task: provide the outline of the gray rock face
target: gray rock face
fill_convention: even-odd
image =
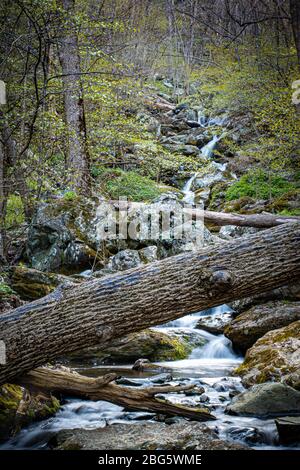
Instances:
[[[253,307],[241,314],[225,328],[225,334],[232,342],[234,346],[244,352],[249,348],[254,345],[254,343],[268,332],[286,326],[295,321],[300,320],[300,302],[279,302],[272,302],[262,305]]]
[[[220,228],[219,235],[225,238],[237,238],[251,235],[258,232],[260,230],[259,229],[252,227],[242,227],[231,225],[226,225]]]
[[[158,259],[158,250],[157,246],[149,246],[139,250],[139,256],[143,263],[147,263],[155,261]]]
[[[88,265],[92,265],[96,255],[96,240],[95,213],[96,207],[92,201],[81,199],[74,201],[66,201],[62,199],[48,204],[43,204],[39,207],[30,227],[26,249],[26,254],[31,267],[40,271],[57,272],[79,272]]]
[[[124,271],[138,266],[141,265],[141,261],[139,253],[137,250],[133,250],[127,249],[128,250],[123,250],[118,253],[110,258],[107,268],[116,271]]]
[[[116,424],[93,430],[77,429],[59,432],[55,438],[55,446],[57,449],[72,450],[112,450],[182,450],[248,450],[247,446],[220,440],[216,434],[204,425],[197,423],[183,421],[183,422],[168,425],[164,423],[143,423],[139,425],[133,424]]]
[[[276,382],[281,382],[289,385],[300,391],[300,319],[284,327],[270,331],[257,341],[247,352],[244,361],[234,372],[242,377],[243,384],[247,387],[257,383],[261,383],[269,381]]]
[[[184,155],[191,156],[195,155],[199,155],[199,149],[198,147],[193,145],[175,144],[164,144],[164,147],[169,151],[173,153],[180,153]]]
[[[261,418],[284,416],[288,414],[300,414],[300,392],[299,392],[288,386],[280,383],[267,383],[255,385],[250,389],[240,394],[233,399],[230,405],[227,406],[226,410],[227,414],[243,416],[255,416]]]
[[[231,323],[233,316],[232,318],[232,313],[223,313],[221,314],[207,315],[200,318],[196,326],[197,329],[201,329],[210,333],[215,334],[222,334],[224,331],[225,327],[229,325]]]

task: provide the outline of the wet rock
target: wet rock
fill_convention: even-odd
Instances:
[[[205,390],[204,387],[200,386],[197,386],[190,390],[187,390],[184,392],[187,397],[198,396],[204,394]]]
[[[240,382],[241,381],[232,379],[226,377],[219,381],[214,383],[212,386],[216,391],[221,392],[226,392],[233,391],[238,393],[242,391],[243,387]]]
[[[254,427],[245,427],[241,428],[236,426],[232,426],[227,429],[226,434],[229,438],[240,441],[244,442],[251,445],[256,444],[270,443],[268,441],[268,440],[265,435],[264,432]]]
[[[229,324],[230,324],[233,318],[233,314],[231,313],[223,313],[221,314],[217,314],[204,316],[200,318],[196,326],[197,329],[203,330],[213,334],[223,334],[225,327]]]
[[[244,361],[234,372],[242,377],[243,384],[248,387],[256,383],[261,383],[269,381],[285,383],[296,389],[300,390],[300,320],[282,328],[271,331],[266,334],[255,343],[247,352]]]
[[[9,384],[5,384],[0,389],[0,441],[7,439],[19,431],[23,427],[34,421],[47,418],[58,411],[60,404],[56,398],[41,392],[30,392],[26,389],[17,385]]]
[[[132,370],[138,371],[141,372],[149,370],[165,371],[167,369],[160,366],[156,364],[151,363],[148,359],[144,359],[143,358],[136,360],[132,368]]]
[[[127,249],[119,252],[115,255],[110,258],[108,264],[107,263],[107,268],[112,270],[115,271],[123,271],[142,265],[141,260],[138,250],[133,250]]]
[[[253,307],[241,314],[226,327],[224,333],[232,342],[234,346],[244,352],[252,346],[260,338],[270,331],[286,326],[295,321],[300,320],[300,302],[270,302],[263,305]]]
[[[28,268],[24,266],[17,266],[13,271],[11,282],[12,287],[24,300],[34,300],[46,296],[62,284],[66,286],[76,284],[75,279],[70,279],[70,277],[53,273],[46,273],[33,269]]]
[[[64,431],[60,431],[52,442],[56,449],[71,450],[79,449],[84,450],[90,449],[99,450],[165,450],[245,450],[249,447],[235,443],[220,440],[216,434],[204,425],[198,423],[186,422],[182,421],[174,424],[158,423],[141,423],[140,425],[122,424],[116,424],[93,430],[76,429]]]
[[[244,416],[253,416],[261,418],[267,418],[279,416],[285,416],[288,414],[300,414],[300,393],[291,387],[280,383],[267,383],[256,385],[235,397],[226,409],[226,413],[233,415]]]
[[[279,435],[280,443],[285,444],[291,444],[300,443],[300,416],[295,417],[290,416],[281,418],[275,420],[276,427]]]

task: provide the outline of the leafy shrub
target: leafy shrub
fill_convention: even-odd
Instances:
[[[24,213],[24,209],[22,201],[20,196],[15,194],[13,194],[9,196],[7,203],[6,216],[5,220],[5,224],[7,228],[14,227],[20,225],[25,222],[23,221],[25,220]]]
[[[262,170],[252,170],[243,175],[237,182],[230,186],[226,193],[226,200],[229,201],[241,198],[246,196],[258,199],[269,199],[280,196],[296,188],[295,185],[289,182],[280,175],[270,174]]]

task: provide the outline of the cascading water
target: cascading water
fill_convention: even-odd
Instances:
[[[211,158],[213,151],[216,145],[219,140],[219,137],[215,135],[211,141],[201,149],[201,153],[203,157],[210,158]]]
[[[182,190],[183,194],[184,192],[183,202],[190,204],[192,204],[194,203],[195,195],[194,191],[191,190],[193,183],[197,176],[197,173],[195,173],[185,184]]]

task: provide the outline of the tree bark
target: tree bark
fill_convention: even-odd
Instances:
[[[140,410],[169,415],[175,415],[184,417],[199,421],[204,421],[217,419],[210,412],[202,408],[190,408],[185,406],[172,404],[162,400],[156,397],[157,394],[177,393],[181,391],[189,390],[196,387],[192,384],[181,386],[158,386],[137,388],[121,386],[112,382],[117,378],[117,374],[108,374],[102,377],[96,378],[85,377],[75,372],[65,368],[58,369],[44,368],[38,368],[24,376],[18,378],[17,383],[28,388],[35,388],[67,395],[82,397],[86,399],[107,401],[123,407],[129,410]]]
[[[178,318],[184,315],[272,289],[300,279],[300,223],[283,225],[240,240],[169,258],[100,279],[92,280],[75,287],[67,288],[61,287],[45,298],[20,307],[0,317],[0,340],[6,341],[7,363],[0,367],[0,384],[13,380],[16,376],[23,374],[64,354],[97,344],[105,347],[115,338]]]
[[[300,4],[299,0],[290,0],[290,7],[291,21],[293,32],[294,39],[297,53],[298,61],[298,65],[300,69]]]
[[[89,158],[87,144],[87,136],[84,105],[83,92],[81,80],[81,70],[78,40],[74,18],[76,14],[75,7],[75,0],[58,0],[64,12],[62,28],[61,29],[62,33],[59,46],[59,54],[62,71],[62,77],[64,88],[64,104],[66,120],[68,131],[68,146],[67,169],[70,174],[70,183],[76,189],[85,194],[89,193],[90,186],[89,163]]]

